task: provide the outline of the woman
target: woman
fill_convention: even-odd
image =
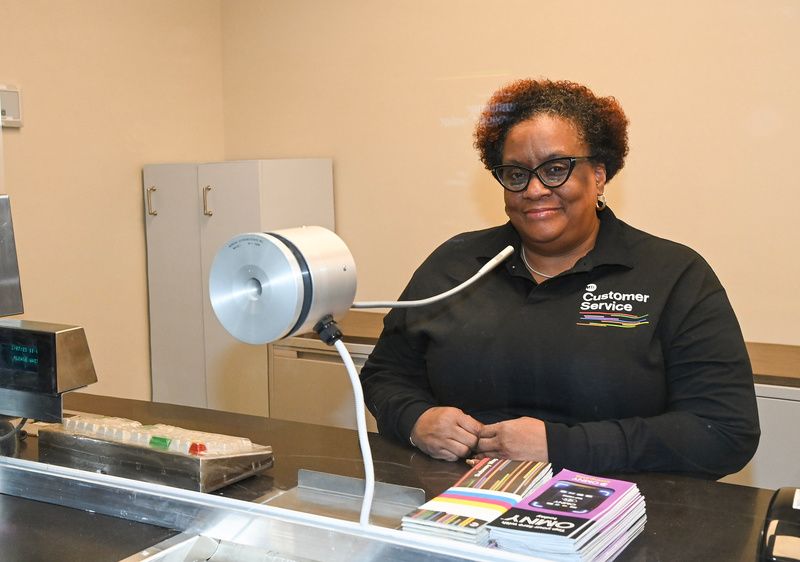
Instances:
[[[587,87],[568,82],[521,80],[500,89],[489,102],[476,129],[476,144],[483,162],[502,186],[509,223],[498,227],[462,234],[441,245],[419,268],[401,297],[405,301],[431,296],[459,284],[504,247],[512,244],[517,252],[488,276],[450,300],[422,309],[395,309],[387,315],[381,337],[361,373],[367,404],[377,419],[380,432],[408,442],[434,457],[447,460],[488,456],[549,461],[558,466],[586,472],[672,471],[717,477],[740,470],[756,451],[759,429],[751,368],[738,323],[722,286],[707,263],[690,248],[638,231],[616,218],[605,202],[605,186],[623,166],[627,148],[627,120],[616,99],[596,97]]]

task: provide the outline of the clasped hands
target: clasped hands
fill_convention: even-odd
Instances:
[[[411,439],[419,449],[434,458],[450,461],[466,458],[477,459],[487,457],[493,457],[521,460],[548,461],[548,456],[546,434],[544,422],[535,418],[523,417],[491,424],[485,425],[456,407],[433,407],[423,413],[412,428]]]

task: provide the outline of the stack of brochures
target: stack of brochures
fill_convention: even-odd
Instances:
[[[402,518],[401,529],[471,543],[478,543],[481,529],[489,522],[501,515],[552,476],[552,469],[550,463],[484,458],[450,488]]]
[[[500,549],[533,555],[550,560],[583,562],[612,560],[643,530],[646,520],[644,499],[634,483],[562,470],[554,477],[485,527],[479,542]]]

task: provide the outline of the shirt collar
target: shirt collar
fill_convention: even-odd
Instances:
[[[627,229],[625,223],[617,218],[609,207],[598,213],[600,221],[600,228],[595,246],[584,259],[587,263],[589,269],[603,265],[620,265],[630,268],[634,268],[633,255],[630,249],[630,241],[627,235]]]
[[[618,265],[630,268],[634,268],[630,243],[626,234],[625,223],[619,220],[610,208],[606,207],[603,211],[599,212],[600,227],[594,248],[582,259],[576,265],[573,271],[587,271],[599,266],[608,265]],[[513,255],[509,263],[516,263],[515,259],[520,261],[519,254],[522,241],[510,221],[495,231],[493,236],[485,238],[477,249],[477,257],[487,261],[509,245],[514,246],[516,259]]]

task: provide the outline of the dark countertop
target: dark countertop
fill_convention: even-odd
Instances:
[[[756,559],[757,542],[772,491],[715,482],[677,475],[637,474],[620,477],[637,482],[646,499],[648,520],[644,533],[631,544],[618,559],[624,561],[719,560],[752,562]],[[65,396],[65,408],[139,420],[144,423],[157,422],[194,429],[249,437],[255,443],[271,445],[275,454],[275,466],[263,473],[215,493],[240,499],[253,499],[274,488],[285,490],[296,486],[298,468],[352,476],[364,476],[356,432],[349,430],[186,407],[73,393]],[[169,530],[6,496],[0,496],[0,531],[4,545],[15,545],[13,550],[3,549],[2,560],[120,560],[175,533]],[[376,480],[422,488],[429,499],[453,484],[467,469],[466,464],[437,461],[411,448],[371,434]],[[31,437],[21,451],[21,456],[35,459],[38,455],[36,439]]]
[[[116,562],[177,534],[173,531],[150,525],[128,521],[112,517],[0,494],[0,559],[6,562],[69,561]]]

